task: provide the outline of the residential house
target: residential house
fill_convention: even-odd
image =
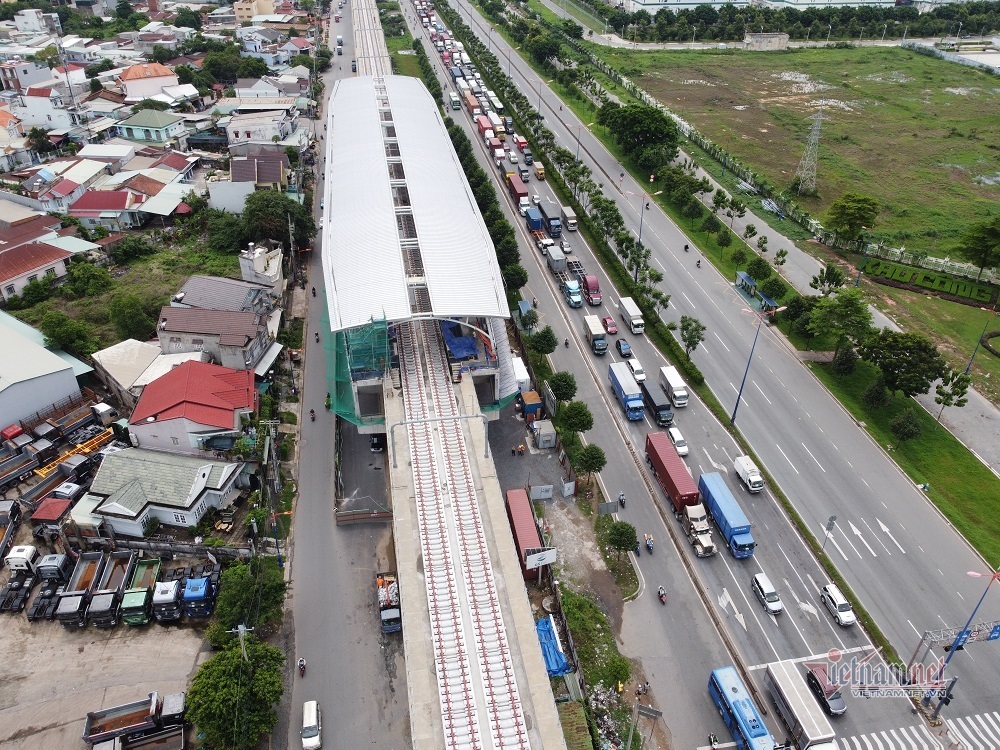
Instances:
[[[0,173],[12,171],[19,167],[37,162],[38,157],[23,128],[20,119],[5,109],[0,109]]]
[[[152,54],[155,47],[162,47],[172,52],[177,50],[180,46],[182,41],[174,32],[150,32],[137,35],[134,40],[134,44],[137,52],[147,56]]]
[[[126,102],[138,102],[160,93],[164,87],[177,86],[179,81],[175,73],[164,65],[154,62],[130,66],[123,71],[119,78],[119,82],[126,96]]]
[[[283,251],[280,243],[273,243],[271,248],[249,242],[248,249],[241,251],[239,258],[242,278],[246,281],[270,287],[275,294],[279,295],[283,293],[285,284],[283,273]]]
[[[258,404],[253,372],[237,370],[197,361],[188,361],[171,370],[146,386],[129,421],[129,431],[133,446],[178,453],[198,454],[208,450],[229,450],[240,437],[243,420],[254,416]]]
[[[48,34],[61,35],[63,30],[57,13],[44,13],[40,10],[32,9],[24,9],[14,14],[13,20],[16,30],[27,33]]]
[[[313,42],[303,37],[291,37],[280,49],[288,53],[291,58],[301,54],[310,55],[314,47]]]
[[[196,525],[214,509],[229,508],[249,483],[248,464],[231,463],[209,457],[194,457],[138,448],[130,448],[109,453],[104,458],[94,477],[91,487],[79,504],[89,507],[87,500],[100,500],[90,513],[101,517],[117,536],[142,537],[154,519],[164,526],[185,528]]]
[[[214,363],[237,370],[253,370],[259,375],[265,374],[280,353],[281,345],[272,341],[265,316],[249,312],[221,311],[164,306],[161,310],[157,326],[157,333],[163,353],[174,353],[190,351],[204,351]]]
[[[65,65],[61,65],[51,69],[52,77],[64,86],[71,88],[78,98],[82,98],[89,90],[89,82],[85,74],[86,64],[77,62],[70,62]]]
[[[253,182],[257,190],[264,189],[285,190],[288,186],[288,175],[290,168],[290,162],[287,154],[280,152],[266,152],[239,157],[233,157],[230,164],[232,182]]]
[[[236,21],[239,26],[253,21],[254,16],[272,14],[274,13],[274,0],[236,0],[233,4],[233,10],[236,16]]]
[[[231,27],[236,24],[236,16],[235,11],[232,6],[224,6],[214,9],[206,15],[207,25],[215,27]]]
[[[53,76],[48,66],[44,63],[26,60],[15,57],[14,59],[0,64],[0,88],[9,91],[22,92],[28,88],[51,80]]]
[[[148,143],[164,144],[170,146],[176,145],[186,150],[186,137],[187,133],[183,116],[167,112],[146,109],[138,112],[129,118],[118,123],[116,127],[118,134],[129,140]]]
[[[245,27],[238,27],[235,31],[236,38],[241,42],[250,39],[257,41],[262,45],[275,44],[279,44],[286,39],[286,35],[278,30],[255,26],[249,26]]]
[[[0,351],[5,353],[0,380],[0,421],[5,425],[15,424],[23,419],[31,419],[36,413],[51,408],[51,404],[80,397],[80,387],[72,364],[48,349],[32,335],[38,332],[24,331],[25,325],[15,319],[0,321]]]
[[[69,157],[47,162],[43,165],[28,166],[8,173],[5,178],[11,183],[20,179],[18,192],[9,194],[7,199],[39,211],[65,213],[70,205],[80,198],[85,191],[110,170],[108,164],[101,161]]]
[[[141,213],[143,197],[127,190],[109,190],[107,191],[87,191],[69,207],[68,214],[78,219],[87,228],[102,226],[112,232],[120,232],[124,230],[141,227],[145,216]]]
[[[111,174],[117,172],[131,159],[135,156],[136,150],[135,144],[89,144],[80,149],[77,153],[78,157],[105,162],[109,164]]]
[[[9,105],[11,113],[18,117],[26,129],[37,126],[47,130],[70,130],[80,126],[90,118],[86,103],[74,106],[70,97],[64,95],[59,89],[48,86],[31,86],[19,94],[9,98]]]
[[[234,88],[235,97],[241,99],[270,98],[284,97],[285,95],[280,89],[266,78],[258,79],[238,79]]]
[[[192,275],[172,299],[170,305],[174,307],[251,312],[263,315],[269,315],[279,309],[278,305],[280,300],[271,287],[238,279],[201,275]]]
[[[297,128],[297,111],[293,116],[283,110],[232,116],[225,128],[231,145],[235,143],[269,143],[283,141],[290,137]]]
[[[187,361],[205,361],[205,355],[201,352],[188,352],[176,354],[163,354],[158,344],[129,339],[92,354],[95,375],[110,392],[114,400],[122,406],[124,412],[129,413],[133,410],[145,387],[173,369]]]
[[[43,243],[34,243],[24,245],[0,252],[0,298],[5,302],[15,295],[20,295],[30,282],[49,277],[57,283],[66,277],[67,269],[67,261],[74,253]]]
[[[244,41],[244,48],[241,52],[241,56],[259,59],[265,63],[269,68],[279,68],[288,65],[290,58],[289,53],[280,49],[279,44],[259,44],[248,39]]]

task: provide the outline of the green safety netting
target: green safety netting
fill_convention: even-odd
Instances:
[[[322,321],[328,390],[331,395],[331,409],[341,418],[358,426],[384,422],[384,418],[380,419],[363,418],[359,416],[351,380],[385,376],[391,365],[391,344],[388,332],[388,325],[386,319],[373,319],[369,325],[338,332],[331,332],[328,312],[324,310]]]

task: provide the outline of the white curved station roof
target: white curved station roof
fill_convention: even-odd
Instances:
[[[367,324],[373,317],[395,322],[414,318],[509,317],[502,279],[492,243],[436,105],[421,81],[411,77],[389,76],[380,78],[356,77],[337,81],[332,91],[328,117],[325,204],[322,234],[323,271],[332,329],[340,330]]]

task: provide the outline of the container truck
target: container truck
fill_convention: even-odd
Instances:
[[[734,557],[741,559],[752,557],[755,547],[755,542],[750,532],[751,524],[738,504],[719,473],[703,473],[699,480],[699,489],[710,514],[721,533]]]
[[[122,705],[87,713],[82,740],[91,745],[121,737],[134,739],[170,727],[183,726],[185,709],[185,693],[170,694],[161,700],[158,693],[154,690],[145,698]]]
[[[587,340],[590,345],[592,350],[595,355],[601,356],[607,353],[608,345],[606,338],[606,334],[600,320],[597,316],[589,315],[585,315],[584,320]]]
[[[680,521],[697,557],[707,557],[715,554],[717,549],[712,538],[707,512],[701,501],[697,487],[683,462],[665,433],[661,432],[647,433],[646,444],[646,458],[651,471],[661,489],[671,503],[674,515]]]
[[[216,598],[216,584],[211,578],[207,577],[189,578],[184,589],[183,598],[185,614],[190,618],[210,616],[214,609]]]
[[[588,274],[582,263],[579,260],[567,261],[567,268],[570,272],[580,283],[584,297],[590,306],[598,306],[602,304],[602,299],[599,281],[597,276],[592,274]]]
[[[672,366],[665,366],[660,369],[660,384],[664,391],[669,397],[675,408],[682,408],[686,406],[689,398],[685,383],[676,368]]]
[[[153,591],[156,584],[160,566],[160,559],[156,558],[139,559],[128,583],[128,587],[123,594],[121,604],[121,612],[122,620],[129,626],[146,625],[152,617],[152,603]]]
[[[158,622],[170,622],[180,620],[184,611],[181,602],[181,580],[173,580],[160,582],[155,585],[152,601],[152,607],[153,615]]]
[[[661,389],[647,379],[640,384],[643,394],[644,401],[648,410],[655,420],[658,426],[663,427],[668,427],[672,425],[674,418],[669,399]]]
[[[91,594],[100,579],[106,562],[105,555],[100,552],[88,552],[80,555],[70,580],[60,597],[56,613],[56,617],[65,628],[83,628],[86,624],[86,611],[91,599]]]
[[[376,597],[382,632],[387,634],[401,631],[402,627],[401,614],[401,604],[396,572],[383,572],[376,575]]]
[[[482,114],[478,101],[470,91],[464,91],[464,102],[467,110],[471,117],[479,118]]]
[[[501,141],[506,140],[506,131],[501,117],[494,111],[490,111],[487,116],[496,135]]]
[[[527,140],[522,136],[514,134],[512,138],[519,151],[523,153],[527,145]]]
[[[800,750],[837,750],[836,735],[822,709],[810,692],[803,676],[793,661],[783,661],[769,664],[766,669],[764,683],[770,693],[778,714],[789,731],[794,747]]]
[[[633,421],[642,420],[644,415],[644,407],[640,389],[626,363],[622,362],[614,362],[609,367],[609,380],[612,388],[628,419]]]
[[[749,492],[753,494],[761,492],[764,486],[763,478],[758,469],[749,456],[739,456],[734,461],[734,468],[737,475]]]
[[[583,306],[583,301],[579,283],[568,270],[566,258],[558,248],[550,247],[548,251],[547,265],[560,284],[560,290],[570,307],[579,308]]]
[[[577,231],[577,217],[574,210],[568,206],[561,206],[562,221],[564,226],[567,231]]]
[[[549,235],[554,239],[558,239],[562,234],[559,210],[559,206],[547,199],[544,199],[537,205],[545,221],[545,227]]]
[[[131,579],[138,555],[136,552],[126,550],[112,553],[109,558],[99,581],[96,585],[88,608],[86,617],[88,622],[99,628],[110,628],[117,625],[120,612],[122,594],[126,585]]]
[[[526,221],[526,226],[529,231],[541,231],[544,225],[544,221],[540,213],[536,207],[529,207],[525,213]]]
[[[476,124],[481,136],[485,139],[487,132],[492,132],[488,118],[481,114],[476,117]],[[494,137],[494,135],[490,135],[489,137]]]
[[[628,297],[620,298],[620,312],[622,320],[633,334],[641,334],[644,330],[644,323],[641,312],[637,305],[632,298]]]
[[[506,177],[507,187],[511,198],[518,207],[519,212],[525,216],[530,206],[527,189],[519,176],[513,173],[507,173]]]

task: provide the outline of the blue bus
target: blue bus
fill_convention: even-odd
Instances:
[[[709,693],[723,720],[729,729],[735,742],[737,750],[773,750],[775,744],[744,684],[733,665],[714,670],[711,674],[708,685]]]

